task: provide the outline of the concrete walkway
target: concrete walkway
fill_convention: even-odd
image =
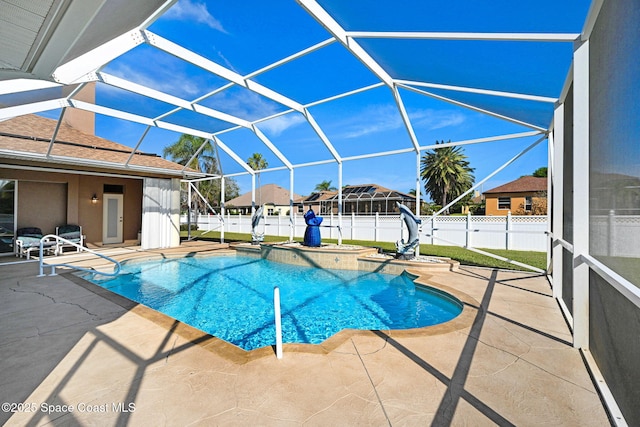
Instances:
[[[67,274],[37,278],[37,263],[0,266],[0,401],[4,402],[0,422],[9,425],[227,425],[234,426],[361,425],[365,426],[530,425],[602,426],[610,424],[580,355],[571,345],[571,336],[544,277],[530,274],[462,267],[457,272],[434,273],[428,280],[466,293],[481,306],[466,302],[471,314],[468,326],[454,330],[443,328],[416,334],[373,332],[351,334],[327,346],[286,346],[283,360],[277,360],[271,348],[249,354]],[[217,246],[184,245],[180,250],[166,251],[165,255],[217,251]],[[121,257],[143,256],[138,248],[121,248]]]

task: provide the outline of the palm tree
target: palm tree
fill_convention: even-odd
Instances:
[[[330,186],[332,181],[329,181],[325,180],[315,186],[314,191],[314,192],[329,191],[335,191],[338,189],[334,186]]]
[[[449,200],[454,199],[472,186],[475,178],[473,174],[474,168],[470,167],[466,157],[463,153],[461,147],[456,147],[449,146],[427,151],[421,160],[421,177],[425,182],[425,189],[434,201],[439,201],[444,208]],[[436,144],[441,144],[445,141],[440,142],[436,141]],[[446,214],[450,213],[448,209],[444,213]]]
[[[251,157],[247,160],[247,164],[255,171],[258,179],[258,187],[261,188],[260,175],[259,170],[265,169],[268,167],[268,163],[266,159],[259,153],[253,153]],[[263,203],[262,198],[260,193],[260,203]]]
[[[220,173],[214,150],[211,143],[207,139],[187,134],[183,134],[175,143],[163,149],[163,157],[185,166],[191,160],[188,167],[197,171],[212,174],[218,174]],[[211,180],[207,181],[197,182],[195,185],[198,190],[207,200],[212,206],[217,206],[220,199],[220,180]],[[227,200],[237,196],[239,192],[239,188],[234,179],[225,179],[225,193]],[[198,211],[207,212],[208,208],[202,199],[196,194],[192,194],[192,205],[195,205]],[[200,153],[194,158],[194,153]],[[187,204],[186,198],[183,203]]]
[[[192,158],[194,154],[200,150],[203,144],[207,144],[193,160],[187,166],[199,172],[212,173],[217,170],[217,164],[211,144],[207,139],[187,134],[182,134],[178,141],[171,145],[164,148],[163,153],[163,159],[168,157],[175,162],[184,165]]]

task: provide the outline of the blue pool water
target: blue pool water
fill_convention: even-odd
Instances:
[[[93,282],[127,298],[145,305],[210,334],[232,343],[246,350],[275,344],[273,293],[274,286],[280,287],[283,337],[283,343],[306,343],[317,344],[343,329],[381,330],[414,328],[443,323],[455,317],[461,312],[462,306],[456,299],[435,289],[416,287],[410,277],[346,270],[331,270],[282,264],[249,257],[224,257],[188,258],[125,264],[121,275],[114,278],[87,277]]]

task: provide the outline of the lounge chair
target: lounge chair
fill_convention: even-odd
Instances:
[[[16,256],[21,257],[25,256],[29,260],[31,252],[39,252],[40,242],[43,236],[41,229],[36,227],[25,227],[17,230],[14,245]],[[46,254],[56,250],[56,245],[55,241],[45,240],[43,244],[43,249]]]
[[[83,246],[84,244],[84,237],[82,233],[82,227],[78,225],[68,224],[62,226],[56,227],[56,235],[78,245]],[[74,247],[78,253],[81,250],[78,247],[71,245],[66,242],[58,240],[56,245],[56,249],[55,251],[56,255],[63,254],[63,247]]]

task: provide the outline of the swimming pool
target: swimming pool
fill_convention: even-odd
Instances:
[[[190,257],[155,261],[124,263],[121,275],[114,278],[85,277],[102,287],[168,315],[182,322],[248,350],[275,344],[273,296],[274,285],[280,287],[283,343],[305,343],[318,344],[343,329],[381,330],[417,328],[442,323],[454,318],[462,311],[462,304],[455,298],[438,290],[415,285],[407,274],[398,276],[350,270],[331,270],[277,263],[258,258],[235,256],[201,258]]]

